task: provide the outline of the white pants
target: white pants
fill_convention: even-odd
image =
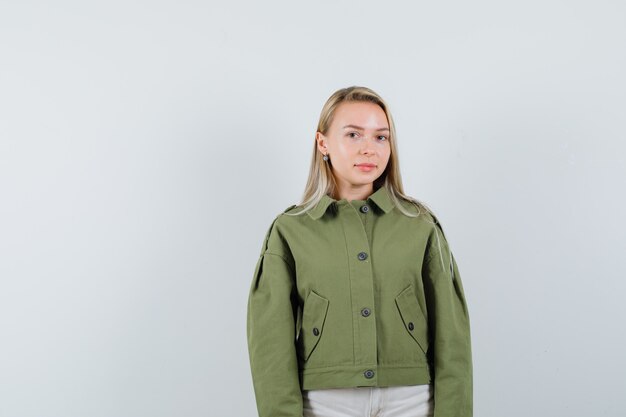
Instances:
[[[379,387],[334,388],[330,389],[306,390],[302,391],[304,408],[303,417],[432,417],[434,408],[433,387],[429,384],[424,385]]]

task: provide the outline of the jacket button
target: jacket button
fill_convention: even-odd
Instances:
[[[363,252],[360,252],[358,255],[358,259],[361,260],[365,260],[367,257],[367,253]]]
[[[367,213],[369,210],[369,206],[367,205],[363,205],[362,207],[361,205],[360,211],[364,213]]]
[[[319,331],[317,327],[314,327],[313,330],[312,329],[314,335],[317,336],[319,335]]]
[[[414,330],[414,326],[413,322],[409,322],[408,325],[409,330],[412,331]]]
[[[362,316],[367,317],[371,314],[371,310],[368,308],[363,308],[361,311]]]
[[[367,370],[364,372],[364,376],[369,379],[373,378],[374,376],[374,371],[372,370]]]

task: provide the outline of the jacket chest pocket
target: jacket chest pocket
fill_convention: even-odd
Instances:
[[[304,303],[302,318],[302,323],[299,338],[299,343],[301,347],[302,357],[306,362],[319,342],[322,336],[328,309],[329,301],[315,292],[311,290]]]
[[[424,354],[426,354],[428,347],[428,334],[427,321],[422,312],[419,305],[412,286],[412,285],[402,291],[395,299],[395,301],[405,328],[408,333],[421,349]]]

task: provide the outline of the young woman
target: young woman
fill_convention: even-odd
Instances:
[[[301,204],[290,207],[276,217],[267,232],[255,270],[247,305],[247,336],[250,361],[259,417],[422,417],[471,417],[473,410],[470,322],[460,275],[441,225],[426,205],[404,194],[399,167],[394,124],[387,105],[379,95],[366,87],[350,87],[336,91],[323,106],[316,134],[308,181]]]

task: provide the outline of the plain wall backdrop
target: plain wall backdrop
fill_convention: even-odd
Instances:
[[[53,1],[0,0],[0,417],[145,417],[256,416],[245,333],[247,295],[263,239],[274,217],[301,197],[308,172],[317,120],[325,99],[338,88],[356,84],[371,87],[387,100],[397,123],[400,164],[406,193],[427,203],[441,220],[460,268],[472,324],[476,417],[574,416],[626,416],[625,252],[626,104],[626,4],[618,1],[457,1],[435,2],[325,1]]]

